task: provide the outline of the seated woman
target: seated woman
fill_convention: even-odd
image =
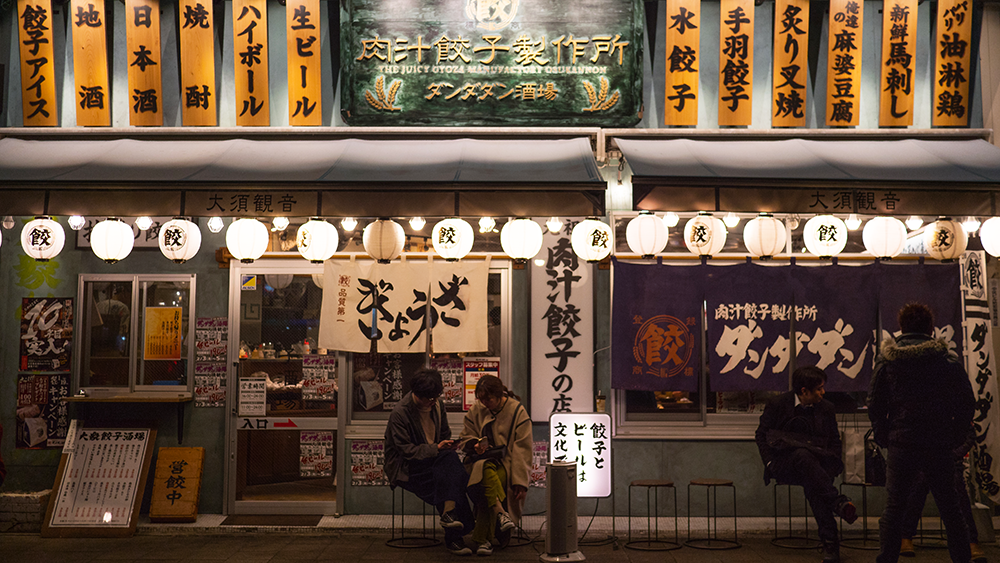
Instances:
[[[532,451],[532,431],[530,418],[516,395],[506,389],[500,379],[494,376],[483,376],[476,385],[475,395],[478,402],[467,412],[460,440],[470,439],[471,451],[466,460],[466,467],[470,474],[469,493],[475,504],[475,527],[471,537],[478,547],[477,555],[490,555],[498,522],[501,531],[508,531],[516,526],[515,521],[519,520],[529,481]],[[503,503],[509,496],[512,500],[508,505],[514,517],[505,511]],[[481,458],[489,451],[494,454],[488,459]]]

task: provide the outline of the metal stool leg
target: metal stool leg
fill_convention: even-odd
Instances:
[[[431,537],[427,537],[427,526],[426,522],[427,512],[427,506],[425,502],[422,507],[421,518],[422,528],[420,536],[407,536],[405,525],[405,490],[399,487],[400,493],[400,535],[396,538],[395,529],[395,491],[393,491],[392,508],[393,512],[391,520],[391,539],[386,541],[385,544],[390,547],[405,549],[414,548],[422,548],[440,545],[443,541],[436,538],[436,528],[432,528],[432,533]],[[431,515],[433,521],[433,511]]]
[[[792,485],[787,484],[775,483],[773,495],[775,531],[774,537],[771,541],[772,545],[788,549],[816,549],[822,546],[822,542],[818,539],[811,538],[809,532],[809,523],[810,513],[807,500],[803,499],[803,511],[805,526],[805,536],[796,535],[793,529],[792,496]],[[777,508],[778,504],[778,489],[781,485],[787,488],[787,535],[779,537]]]
[[[720,484],[698,484],[706,487],[706,502],[707,538],[691,538],[690,518],[691,514],[690,505],[690,483],[688,489],[688,539],[683,544],[696,549],[711,550],[729,550],[741,547],[738,538],[737,509],[735,487],[731,484],[724,485]],[[719,486],[726,486],[731,487],[733,494],[733,505],[734,535],[733,539],[719,539],[718,534],[718,514],[717,499]]]
[[[861,537],[845,537],[843,529],[843,521],[841,521],[839,526],[841,539],[840,542],[841,546],[850,549],[870,551],[876,551],[880,549],[879,541],[877,537],[873,538],[869,537],[869,528],[867,524],[867,488],[870,486],[866,483],[841,483],[839,490],[842,495],[843,486],[847,485],[861,487],[862,491],[862,500],[860,514],[862,521],[862,533]]]
[[[629,540],[624,547],[631,549],[646,551],[669,551],[681,548],[678,535],[676,490],[674,494],[674,508],[675,532],[674,541],[660,540],[658,534],[658,520],[659,516],[658,503],[658,490],[662,485],[646,486],[647,504],[647,527],[646,540],[632,540],[631,527],[631,504],[632,500],[631,495],[633,485],[629,485]],[[652,506],[650,500],[650,489],[654,489],[653,494],[654,498]],[[670,488],[674,488],[671,484]]]

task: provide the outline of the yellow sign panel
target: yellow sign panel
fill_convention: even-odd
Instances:
[[[177,307],[145,307],[144,360],[180,360],[182,356],[182,307]]]
[[[269,126],[269,102],[267,11],[266,0],[232,0],[233,18],[234,50],[236,105],[236,125],[241,126]]]
[[[809,36],[809,0],[776,0],[775,7],[772,114],[772,127],[806,127],[805,110],[807,99]]]
[[[183,126],[217,126],[217,98],[215,72],[215,52],[213,38],[213,2],[209,0],[179,0],[179,29],[181,84],[182,122]]]
[[[752,92],[753,78],[754,0],[720,0],[720,61],[718,122],[720,126],[750,126],[752,121]]]
[[[76,114],[77,126],[110,126],[110,93],[106,41],[106,15],[103,2],[91,0],[72,0],[71,5],[70,23],[73,42]]]
[[[162,126],[162,104],[163,100],[161,72],[160,25],[160,14],[158,0],[126,0],[126,23],[129,103],[130,109],[130,124],[136,126]]]
[[[320,13],[319,0],[288,0],[286,4],[288,75],[289,124],[295,126],[322,126],[322,91],[320,35],[319,15]]]
[[[933,126],[956,126],[963,127],[968,125],[969,101],[970,60],[971,56],[972,3],[968,0],[939,0],[937,7],[937,35],[934,71]]]
[[[665,124],[675,126],[696,126],[698,121],[698,110],[700,31],[700,0],[667,0],[666,61]]]
[[[917,0],[884,0],[883,7],[882,43],[880,88],[879,125],[883,127],[911,126],[913,122],[913,109],[917,20]]]
[[[149,514],[150,520],[154,522],[195,522],[197,517],[204,458],[204,448],[163,447],[158,450]]]
[[[17,15],[17,23],[19,30],[22,108],[24,126],[58,126],[58,112],[56,102],[52,27],[53,23],[51,4],[49,0],[18,0]]]
[[[830,6],[826,103],[826,125],[831,126],[855,126],[859,125],[861,83],[863,28],[863,4],[861,0],[830,0]]]

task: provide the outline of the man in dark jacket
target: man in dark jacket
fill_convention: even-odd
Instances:
[[[802,486],[818,526],[818,533],[823,545],[825,563],[836,563],[839,559],[839,537],[835,518],[835,514],[851,524],[857,519],[856,509],[847,496],[840,495],[833,485],[834,478],[843,471],[842,446],[833,404],[823,398],[827,376],[822,370],[813,365],[795,369],[792,378],[793,390],[776,397],[768,404],[761,416],[755,437],[765,469],[764,476],[766,485],[773,478],[782,483]]]
[[[962,516],[954,476],[954,451],[963,443],[974,414],[974,397],[969,379],[957,356],[950,353],[946,341],[932,339],[934,328],[933,314],[925,304],[911,303],[899,310],[898,319],[902,335],[897,339],[884,341],[871,383],[869,414],[877,444],[888,448],[887,467],[887,502],[880,523],[881,552],[877,558],[878,563],[896,563],[899,557],[903,520],[908,496],[919,473],[924,473],[946,528],[950,557],[954,563],[968,563],[971,557],[968,528]]]
[[[411,390],[395,407],[390,415],[385,433],[384,452],[384,470],[391,487],[400,486],[437,508],[441,516],[440,522],[445,531],[446,548],[455,555],[471,555],[471,549],[464,544],[463,537],[466,529],[471,530],[473,519],[466,492],[468,475],[458,457],[446,414],[437,401],[443,390],[442,377],[436,369],[421,369],[411,379]]]

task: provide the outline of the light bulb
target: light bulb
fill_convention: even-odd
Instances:
[[[494,231],[496,225],[496,221],[491,217],[484,217],[479,220],[479,229],[480,233],[489,233]]]
[[[555,234],[559,233],[563,226],[563,222],[557,217],[552,217],[546,222],[546,226],[551,234]]]
[[[84,227],[86,223],[86,220],[83,216],[75,215],[68,218],[68,223],[72,230],[78,231]]]
[[[345,232],[352,232],[356,228],[358,223],[356,219],[352,217],[348,217],[341,220],[341,226]]]
[[[973,235],[980,228],[981,222],[977,218],[973,216],[968,216],[962,223],[962,225],[968,235]]]
[[[423,229],[426,223],[425,219],[421,217],[412,217],[409,222],[410,227],[415,231],[419,231]]]
[[[542,259],[536,259],[535,258],[534,263],[537,267],[544,267],[546,264],[546,260]]]
[[[844,221],[848,229],[852,231],[856,230],[862,225],[862,220],[855,214],[850,214],[848,218]]]
[[[740,219],[734,212],[730,212],[724,217],[723,221],[727,228],[733,229],[740,223]]]
[[[219,233],[224,227],[224,220],[220,217],[216,216],[210,218],[207,225],[211,233]]]
[[[272,221],[272,231],[284,231],[288,227],[289,223],[288,218],[284,217],[275,217]]]
[[[147,216],[143,216],[136,219],[134,223],[136,227],[143,231],[148,230],[152,225],[152,219]]]
[[[668,212],[664,215],[663,219],[668,228],[672,228],[677,226],[679,222],[679,215],[674,212]]]
[[[2,228],[9,230],[15,226],[15,222],[12,216],[8,215],[3,218],[2,223]]]
[[[914,231],[918,229],[923,225],[923,221],[921,217],[913,215],[909,217],[905,222],[906,226],[909,230]]]

